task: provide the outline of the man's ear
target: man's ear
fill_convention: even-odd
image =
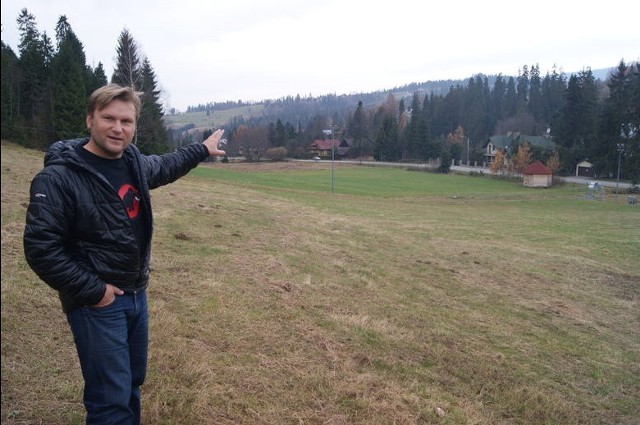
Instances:
[[[88,114],[86,116],[86,125],[87,129],[91,130],[91,120],[92,116]]]

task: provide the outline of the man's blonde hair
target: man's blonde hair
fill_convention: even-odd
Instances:
[[[125,87],[115,84],[109,84],[99,88],[92,93],[89,98],[87,104],[87,114],[92,116],[95,111],[101,110],[114,100],[118,100],[132,103],[136,112],[136,119],[138,119],[140,114],[142,104],[140,98],[139,93],[134,90],[130,87]]]

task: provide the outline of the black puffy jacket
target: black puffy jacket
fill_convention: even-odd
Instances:
[[[142,155],[135,145],[129,145],[123,154],[140,191],[147,225],[148,245],[139,247],[124,205],[117,192],[106,179],[87,164],[76,152],[75,147],[89,140],[85,138],[58,142],[52,145],[45,156],[45,168],[35,176],[31,183],[30,202],[27,212],[24,236],[24,249],[27,262],[40,278],[58,292],[65,312],[84,305],[97,304],[104,295],[106,282],[112,284],[127,292],[143,291],[148,285],[151,236],[153,227],[149,191],[172,182],[186,174],[208,156],[207,148],[202,143],[194,143],[166,155]]]

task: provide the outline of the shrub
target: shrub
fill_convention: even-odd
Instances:
[[[287,152],[286,148],[282,147],[273,147],[275,148],[271,148],[266,151],[266,157],[273,161],[282,161],[286,158]]]

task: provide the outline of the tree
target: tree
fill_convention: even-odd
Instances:
[[[522,70],[519,74],[517,78],[516,91],[517,89],[516,96],[517,101],[516,104],[516,112],[524,112],[527,108],[529,96],[530,83],[529,76],[528,66],[524,65]]]
[[[530,77],[529,92],[528,110],[534,117],[538,121],[544,121],[544,107],[542,95],[542,82],[540,76],[538,64],[531,67]]]
[[[157,86],[155,74],[149,60],[145,58],[141,71],[141,92],[142,108],[137,127],[137,139],[136,143],[141,152],[148,154],[160,154],[165,153],[169,150],[168,137],[162,118],[164,114],[159,99],[160,91],[155,87]]]
[[[400,151],[398,148],[398,126],[396,118],[392,116],[386,116],[383,121],[382,125],[378,132],[375,142],[374,151],[374,159],[378,161],[397,161],[400,157]]]
[[[104,70],[103,63],[99,62],[95,69],[93,69],[88,80],[87,87],[86,86],[87,91],[87,95],[90,95],[94,91],[99,88],[107,84],[108,81]]]
[[[0,117],[1,127],[1,135],[2,139],[12,139],[15,135],[15,126],[19,118],[18,109],[20,69],[18,66],[18,58],[11,48],[2,41],[0,41],[1,47],[1,92],[0,96],[1,106],[1,113]]]
[[[558,73],[555,66],[554,66],[550,75],[548,72],[542,82],[541,91],[543,114],[542,119],[547,123],[551,122],[553,117],[563,108],[565,100],[564,96],[567,84],[565,76],[563,73]]]
[[[116,49],[117,53],[117,63],[116,68],[111,78],[111,82],[122,86],[131,87],[136,90],[141,90],[141,70],[139,53],[137,44],[127,29],[123,29],[118,40],[118,45]]]
[[[413,93],[411,105],[411,119],[404,130],[403,134],[405,150],[401,156],[405,159],[416,159],[420,158],[420,146],[424,141],[424,135],[420,133],[422,129],[420,123],[422,118],[421,109],[421,104],[418,92]]]
[[[597,152],[594,148],[597,144],[599,120],[597,97],[597,87],[591,70],[587,69],[576,75],[571,75],[566,89],[564,106],[554,120],[554,124],[556,139],[560,146],[560,155],[566,160],[563,164],[563,171],[571,172],[576,163],[590,157],[591,154]]]
[[[493,161],[490,166],[490,170],[495,174],[499,173],[502,174],[505,164],[505,157],[506,157],[504,149],[501,148],[497,150],[497,151]]]
[[[351,119],[350,125],[347,130],[347,134],[352,138],[352,142],[349,154],[354,157],[360,157],[370,155],[372,154],[372,147],[369,140],[368,129],[368,125],[364,110],[362,101],[359,101],[356,109]]]
[[[553,152],[553,153],[547,160],[546,165],[554,174],[559,170],[560,166],[560,159],[558,151],[557,150]]]
[[[609,97],[605,100],[601,123],[600,138],[603,142],[598,145],[598,156],[604,164],[605,173],[612,176],[617,170],[617,164],[618,154],[617,145],[621,143],[624,147],[623,156],[624,161],[621,165],[621,177],[630,179],[636,184],[640,179],[640,141],[638,133],[640,126],[639,109],[638,102],[640,102],[640,75],[637,63],[628,65],[621,60],[616,70],[612,72],[607,83],[609,90]]]
[[[56,94],[52,99],[52,106],[51,121],[55,130],[57,139],[66,139],[80,137],[86,133],[85,114],[86,91],[85,86],[85,56],[82,45],[74,33],[64,15],[59,18],[56,28],[57,51],[53,58],[51,67],[52,81],[52,92]]]
[[[23,117],[24,129],[20,136],[21,141],[28,146],[45,149],[54,137],[51,131],[50,116],[50,103],[51,95],[49,89],[49,75],[52,49],[50,39],[44,34],[40,34],[36,27],[35,17],[23,8],[17,20],[20,34],[19,55],[19,66],[21,70],[21,76],[18,102],[20,115]]]
[[[519,146],[517,151],[511,160],[511,167],[513,171],[517,174],[521,175],[526,167],[531,163],[531,155],[530,148],[529,144],[525,142]]]

